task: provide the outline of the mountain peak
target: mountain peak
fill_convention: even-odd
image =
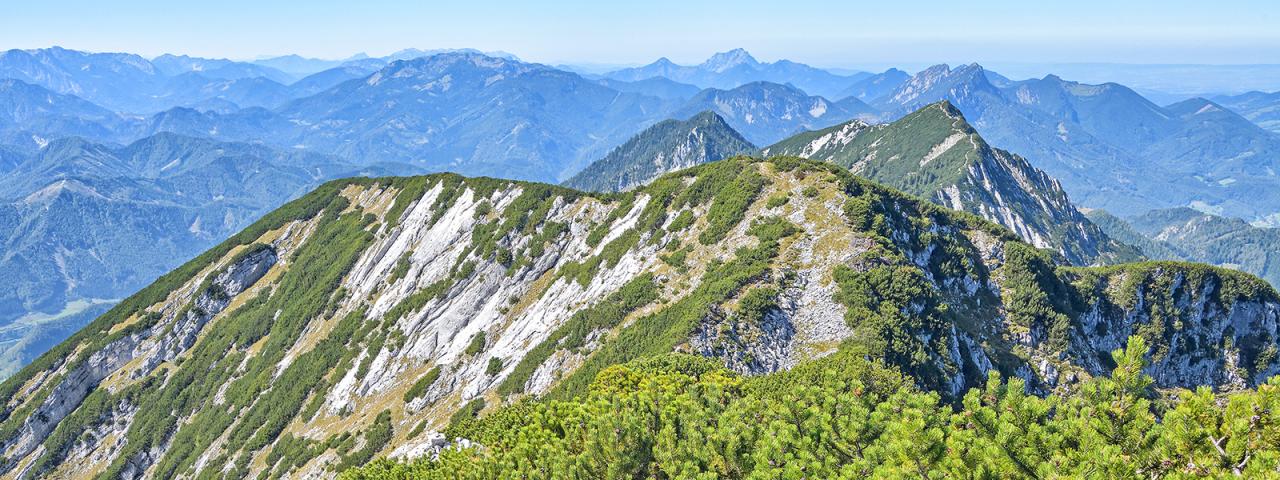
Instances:
[[[919,77],[928,77],[945,75],[950,73],[952,68],[947,64],[944,63],[931,66],[921,71],[916,75]]]
[[[744,49],[737,48],[729,51],[716,53],[702,64],[700,66],[705,69],[717,72],[721,72],[740,65],[749,65],[754,66],[760,63]]]
[[[712,110],[705,110],[695,115],[687,121],[691,123],[702,124],[721,124],[728,125],[723,118]]]
[[[939,205],[975,214],[1009,228],[1029,243],[1041,248],[1051,248],[1076,265],[1087,265],[1119,258],[1137,258],[1136,252],[1107,238],[1075,209],[1056,180],[1034,167],[1024,159],[1008,152],[990,147],[949,100],[941,100],[928,104],[892,123],[860,128],[856,125],[834,127],[820,131],[803,133],[765,149],[768,155],[793,155],[836,163],[868,178],[928,199]]]
[[[922,71],[901,84],[888,100],[893,103],[912,111],[941,99],[949,99],[953,100],[962,99],[979,91],[992,91],[996,89],[990,82],[983,67],[975,63],[959,66],[953,69],[945,64],[936,65]]]
[[[664,120],[644,130],[563,184],[572,188],[594,191],[623,191],[642,185],[665,173],[706,163],[753,151],[757,148],[745,139],[715,112],[706,109],[685,120]]]
[[[937,107],[937,110],[941,112],[949,118],[964,121],[967,123],[961,111],[949,100],[944,99],[933,104],[929,107]],[[934,110],[933,108],[929,108],[928,111]]]

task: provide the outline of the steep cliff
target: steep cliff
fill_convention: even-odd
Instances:
[[[323,478],[381,455],[420,457],[444,445],[439,432],[449,424],[525,398],[565,398],[579,395],[605,367],[675,350],[708,356],[743,374],[768,374],[841,351],[865,354],[909,374],[917,385],[951,397],[986,381],[989,370],[1023,378],[1035,393],[1071,388],[1078,380],[1110,371],[1108,352],[1133,333],[1155,345],[1148,370],[1160,387],[1208,385],[1224,389],[1252,386],[1280,371],[1276,353],[1280,299],[1266,283],[1245,274],[1191,264],[1152,263],[1100,268],[1063,267],[1007,230],[974,215],[947,210],[852,175],[838,166],[788,157],[761,159],[738,157],[664,175],[646,186],[622,194],[590,194],[548,185],[449,175],[335,181],[286,206],[125,301],[0,386],[6,477],[128,477]]]

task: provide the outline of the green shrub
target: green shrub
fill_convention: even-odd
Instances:
[[[788,203],[790,199],[789,195],[785,194],[779,194],[770,197],[767,201],[766,206],[771,209],[780,207]]]
[[[486,375],[492,376],[496,375],[501,372],[504,363],[503,360],[497,357],[491,357],[488,362],[485,371]]]
[[[403,400],[407,403],[419,397],[426,392],[427,389],[437,381],[441,373],[441,367],[435,366],[419,379],[404,393]]]
[[[487,478],[884,478],[1188,478],[1267,477],[1273,474],[1280,447],[1268,439],[1280,434],[1280,425],[1270,420],[1280,408],[1280,377],[1254,391],[1217,395],[1209,388],[1182,392],[1170,402],[1153,402],[1152,379],[1142,373],[1146,343],[1134,336],[1126,349],[1112,353],[1116,367],[1110,375],[1091,378],[1067,394],[1038,397],[1027,393],[1025,381],[992,373],[985,387],[972,389],[958,403],[944,403],[937,394],[918,391],[900,373],[855,354],[842,353],[801,364],[789,372],[744,379],[701,357],[668,354],[608,367],[581,397],[560,401],[517,403],[476,419],[477,407],[467,404],[445,434],[478,442],[484,447],[443,452],[439,457],[402,461],[381,460],[339,476],[344,480]]]
[[[465,355],[469,356],[473,356],[482,352],[486,346],[486,335],[484,331],[480,331],[473,337],[464,352]]]

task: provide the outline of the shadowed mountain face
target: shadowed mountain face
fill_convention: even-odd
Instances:
[[[856,121],[796,136],[764,149],[766,155],[792,155],[836,163],[856,173],[954,209],[973,213],[1008,227],[1030,244],[1054,250],[1076,265],[1132,261],[1141,257],[1135,250],[1109,238],[1078,211],[1056,180],[1030,165],[1026,160],[1009,152],[991,147],[966,121],[960,112],[947,101],[927,106],[890,124],[870,125]]]

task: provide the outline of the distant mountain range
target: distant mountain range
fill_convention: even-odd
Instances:
[[[248,107],[275,107],[294,99],[313,94],[347,80],[364,77],[393,62],[442,53],[480,53],[474,50],[403,50],[385,57],[373,58],[362,56],[340,61],[328,61],[289,56],[250,62],[169,55],[163,55],[150,60],[137,55],[121,53],[90,53],[54,47],[46,49],[0,51],[0,78],[14,79],[40,86],[57,93],[76,96],[119,112],[149,114],[175,107],[191,107],[227,111]],[[493,52],[505,58],[515,58],[509,54]]]
[[[606,78],[627,81],[636,81],[659,77],[704,88],[731,89],[750,83],[763,81],[792,85],[811,94],[834,98],[852,84],[872,74],[860,72],[849,75],[837,75],[829,71],[790,61],[760,62],[743,49],[738,49],[717,53],[699,65],[689,66],[678,65],[666,58],[661,58],[648,65],[614,71],[604,74]]]
[[[802,131],[822,128],[856,118],[871,120],[877,117],[875,109],[855,98],[834,102],[820,96],[813,96],[793,86],[767,82],[753,82],[728,90],[723,90],[712,88],[701,91],[672,114],[679,119],[707,110],[715,111],[746,138],[757,145],[767,145]]]
[[[633,81],[628,81],[603,78],[596,80],[602,85],[623,92],[644,94],[666,99],[679,100],[687,100],[698,94],[702,90],[697,86],[681,83],[662,77],[654,77],[646,79]]]
[[[424,50],[413,48],[400,50],[383,57],[372,57],[366,54],[362,53],[340,60],[332,60],[303,57],[295,54],[253,60],[251,64],[286,72],[297,77],[302,77],[337,68],[345,68],[354,67],[367,68],[371,66],[381,67],[398,60],[405,60],[443,53],[472,53],[515,60],[519,60],[515,55],[500,51],[482,52],[478,50],[466,48],[458,49],[434,49]]]
[[[45,114],[42,122],[58,125],[81,121],[60,130],[98,141],[126,143],[154,133],[171,132],[228,141],[261,142],[280,148],[304,148],[343,157],[358,164],[380,161],[411,163],[427,170],[448,170],[467,174],[547,181],[564,180],[646,126],[668,118],[684,118],[713,109],[753,143],[766,145],[803,130],[822,128],[854,118],[874,119],[879,112],[856,98],[832,101],[789,85],[757,81],[726,90],[704,89],[662,78],[629,81],[604,78],[595,80],[545,66],[474,53],[456,52],[398,61],[372,72],[350,65],[322,71],[287,86],[263,77],[212,80],[190,71],[171,78],[150,99],[180,106],[146,116],[116,114],[105,107],[83,112],[64,107]],[[0,127],[5,142],[33,150],[41,139],[58,137],[57,132],[35,132],[38,140],[12,122],[13,128]],[[167,69],[229,68],[222,63],[173,58],[165,63]],[[33,106],[56,93],[32,84],[25,95]],[[36,128],[41,122],[25,121],[22,127]],[[63,96],[58,99],[70,103],[75,97]],[[59,118],[54,112],[74,112]],[[85,110],[96,106],[84,101]]]
[[[756,147],[745,139],[718,115],[711,111],[705,111],[685,120],[668,120],[657,123],[633,137],[565,182],[564,186],[585,191],[607,192],[627,190],[646,183],[664,173],[755,151]]]

